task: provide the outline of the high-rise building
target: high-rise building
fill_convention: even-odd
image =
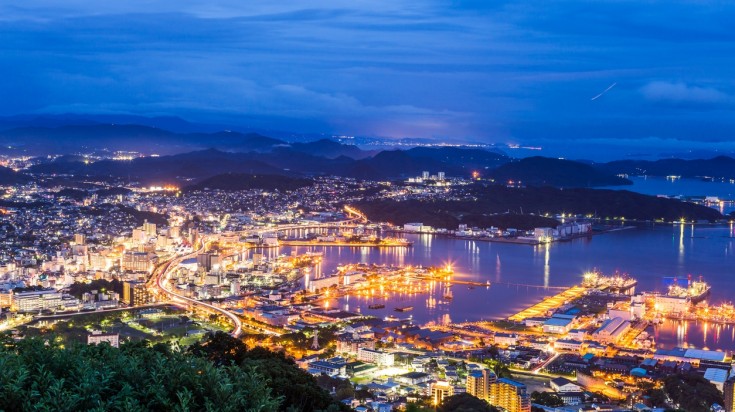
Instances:
[[[423,171],[422,174],[422,179],[425,180],[429,179],[430,175],[430,172],[428,171]]]
[[[126,281],[123,285],[123,302],[130,306],[136,306],[145,304],[150,303],[151,299],[150,294],[149,294],[144,282],[138,281]]]
[[[466,387],[467,393],[481,399],[486,400],[489,395],[489,386],[497,381],[496,375],[491,371],[487,369],[471,370],[467,376]]]
[[[201,253],[197,255],[197,261],[198,269],[204,271],[210,271],[212,268],[212,257],[213,255],[209,253]]]
[[[438,175],[438,180],[442,181],[445,180],[445,172],[440,171],[439,173],[438,171],[437,177]]]
[[[153,262],[152,255],[146,252],[126,251],[122,257],[121,267],[123,271],[142,272],[149,272],[153,267]]]
[[[148,237],[155,237],[156,235],[156,224],[145,221],[143,225],[143,230]]]
[[[528,395],[526,386],[524,384],[504,378],[502,378],[489,385],[489,395],[487,399],[490,404],[502,408],[508,412],[531,412],[531,407],[530,396]]]
[[[86,244],[86,235],[78,233],[74,235],[74,242],[78,245],[82,245]]]
[[[732,377],[725,382],[723,391],[724,393],[724,407],[726,412],[735,412],[735,377]]]
[[[444,399],[454,394],[454,389],[452,385],[445,381],[438,381],[431,384],[431,396],[433,405],[441,405]]]

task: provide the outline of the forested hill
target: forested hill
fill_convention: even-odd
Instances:
[[[469,193],[471,200],[453,200],[427,201],[417,200],[399,201],[387,199],[361,202],[354,205],[373,221],[388,222],[399,225],[411,222],[422,222],[429,225],[451,229],[462,223],[474,226],[527,229],[542,226],[554,226],[554,221],[542,216],[563,214],[590,215],[601,218],[653,221],[659,220],[676,221],[680,219],[715,221],[724,218],[719,212],[711,208],[679,200],[649,196],[627,191],[595,189],[560,189],[549,187],[510,188],[503,186],[486,186],[477,184]]]

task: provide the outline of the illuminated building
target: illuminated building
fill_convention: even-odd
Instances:
[[[55,290],[43,290],[39,291],[18,292],[12,295],[12,309],[19,312],[33,312],[43,310],[57,309],[64,304],[62,293]]]
[[[87,336],[87,344],[98,344],[103,342],[107,342],[109,344],[113,347],[119,347],[119,334],[115,333],[104,333],[97,331],[93,331],[92,334]]]
[[[448,382],[444,381],[438,381],[431,384],[431,395],[432,401],[434,405],[440,405],[446,397],[452,396],[454,393],[454,388]]]
[[[487,369],[476,370],[470,371],[467,377],[466,388],[467,393],[481,399],[487,399],[489,394],[489,386],[497,381],[496,375],[491,371]]]
[[[724,384],[724,390],[723,388],[724,396],[724,408],[726,412],[735,412],[735,377],[731,377],[731,378],[727,380]]]
[[[13,293],[12,289],[10,290],[0,290],[0,308],[9,308],[12,304],[13,297]]]
[[[149,272],[153,266],[153,262],[152,255],[146,252],[126,251],[122,257],[121,267],[123,271],[142,272]]]
[[[506,412],[530,412],[531,408],[530,397],[524,384],[503,378],[489,386],[489,395],[487,399],[490,404],[496,406],[503,408]]]
[[[142,305],[146,304],[150,302],[150,296],[144,282],[134,281],[128,281],[123,283],[123,302],[130,306],[135,306]]]

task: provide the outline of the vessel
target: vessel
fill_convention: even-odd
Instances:
[[[400,312],[407,312],[413,310],[413,306],[407,306],[403,307],[397,307],[396,306],[395,311]]]
[[[700,277],[699,280],[692,281],[689,275],[687,282],[687,287],[683,287],[678,284],[676,278],[674,278],[673,284],[670,285],[667,292],[667,296],[684,298],[688,298],[694,304],[701,302],[708,296],[711,290],[711,286]]]
[[[370,309],[380,309],[385,308],[385,305],[383,304],[372,304],[367,307]]]

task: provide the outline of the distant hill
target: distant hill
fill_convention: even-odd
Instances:
[[[476,200],[468,201],[423,201],[415,200],[407,201],[383,200],[360,202],[354,205],[374,221],[382,221],[400,225],[410,222],[419,222],[440,227],[455,228],[460,222],[472,225],[486,226],[499,216],[508,214],[526,216],[507,223],[518,229],[546,225],[550,222],[537,219],[547,214],[553,216],[564,213],[579,215],[592,215],[602,218],[617,218],[624,217],[629,220],[653,221],[660,219],[667,221],[677,221],[682,217],[688,220],[702,220],[717,221],[723,217],[717,210],[703,206],[673,199],[655,197],[622,190],[588,189],[587,188],[561,189],[550,187],[509,188],[499,185],[486,186],[478,184],[468,190]]]
[[[23,173],[17,172],[12,169],[5,167],[0,166],[0,185],[9,185],[20,184],[28,182],[31,180],[31,177]]]
[[[313,185],[313,181],[309,179],[298,178],[276,175],[265,175],[234,173],[227,173],[207,178],[196,184],[185,187],[183,191],[191,191],[212,189],[213,190],[234,191],[254,189],[273,190],[285,191],[297,189]]]
[[[258,135],[223,134],[219,133],[214,141],[221,141],[227,136],[234,135],[233,145],[237,142],[242,145],[244,152],[226,152],[216,149],[210,149],[165,156],[136,158],[130,161],[105,160],[87,164],[82,157],[68,155],[50,159],[42,157],[36,159],[39,163],[29,168],[29,173],[40,174],[61,174],[87,176],[105,176],[138,179],[147,182],[171,182],[187,179],[200,179],[224,173],[242,173],[296,175],[334,175],[365,179],[398,179],[420,175],[422,171],[438,172],[443,171],[449,176],[468,176],[476,169],[486,170],[509,161],[505,156],[479,149],[468,149],[451,147],[382,151],[372,156],[356,147],[325,141],[288,145],[278,140]],[[350,158],[345,154],[351,154],[361,159]],[[327,156],[319,154],[323,149]],[[327,155],[338,155],[334,159]]]
[[[490,172],[491,176],[498,182],[519,181],[525,185],[532,186],[577,187],[591,187],[633,184],[630,180],[619,177],[603,171],[598,170],[591,166],[583,163],[567,160],[542,157],[530,157],[507,163]]]
[[[129,161],[104,160],[89,164],[73,161],[52,162],[33,166],[29,169],[29,173],[54,174],[68,174],[107,177],[127,177],[147,183],[176,183],[181,180],[192,179],[201,179],[224,173],[288,174],[287,172],[259,161],[252,154],[234,153],[226,153],[212,149],[169,156],[139,158]]]
[[[597,169],[608,173],[619,174],[662,176],[675,175],[685,177],[711,177],[718,178],[735,179],[735,159],[727,156],[719,156],[709,159],[697,159],[693,160],[673,159],[664,159],[655,161],[633,160],[626,160],[616,161],[595,165]]]
[[[83,125],[68,125],[56,127],[24,127],[0,131],[0,145],[4,148],[10,147],[17,151],[32,155],[63,154],[100,151],[136,151],[146,153],[175,154],[208,148],[217,148],[221,150],[232,150],[244,152],[269,150],[276,146],[286,144],[286,142],[257,134],[245,134],[234,132],[200,133],[179,134],[155,127],[125,124],[85,124]]]
[[[369,157],[375,154],[374,152],[364,151],[353,145],[345,145],[335,141],[327,139],[322,139],[317,141],[302,143],[294,143],[289,146],[294,151],[311,155],[323,157],[331,159],[340,157],[342,156],[353,159],[360,159]]]

